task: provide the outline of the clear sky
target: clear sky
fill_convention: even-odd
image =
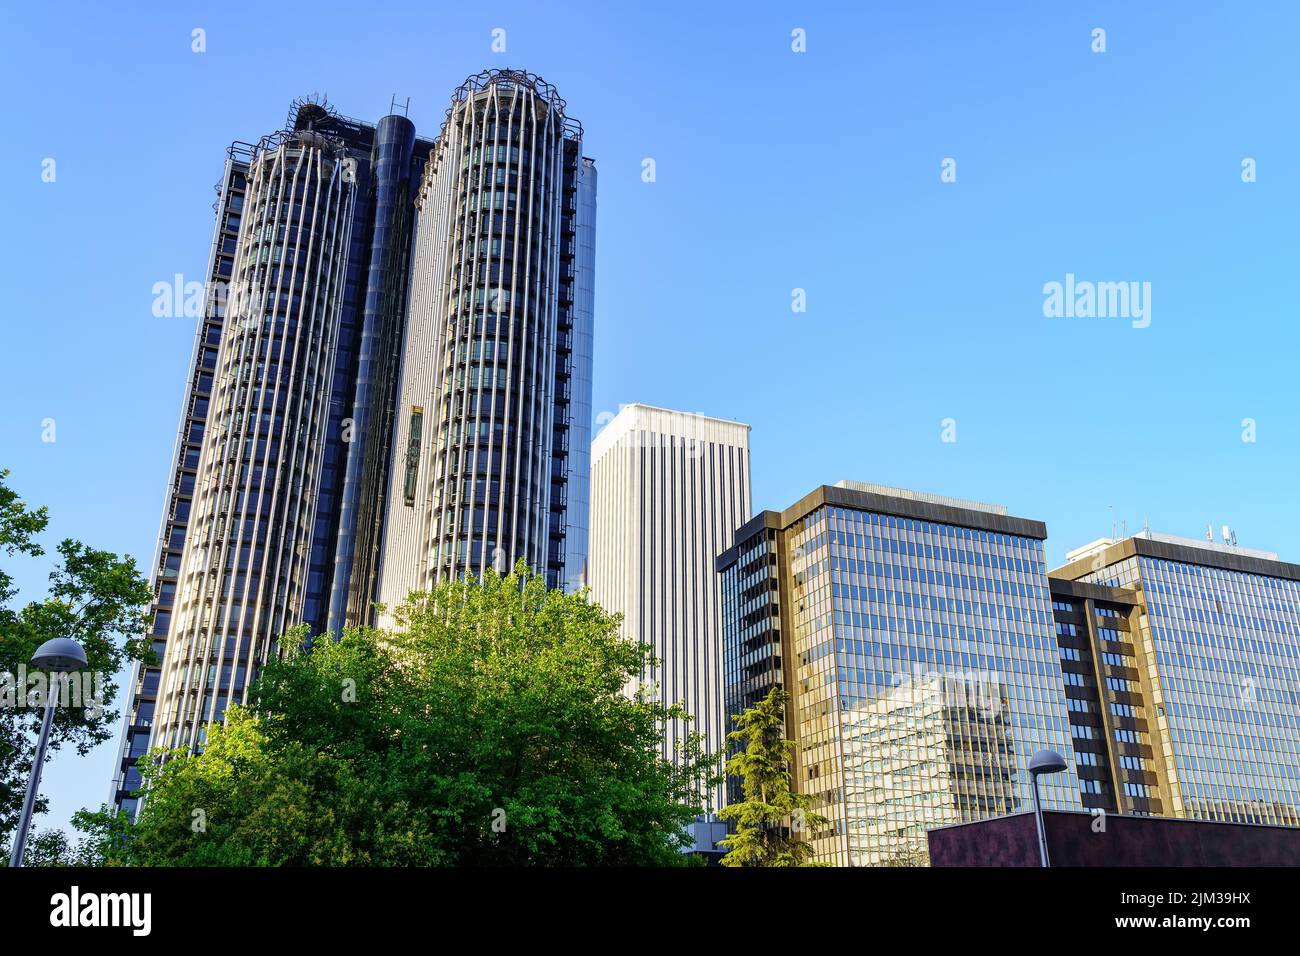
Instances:
[[[1241,543],[1300,561],[1295,495],[1300,449],[1297,403],[1300,11],[1295,3],[675,3],[232,3],[5,5],[0,53],[6,112],[0,174],[3,335],[0,339],[0,462],[21,494],[52,509],[51,543],[68,534],[151,564],[195,320],[154,318],[152,285],[178,274],[203,279],[225,146],[279,129],[295,96],[322,91],[345,115],[377,120],[397,93],[423,135],[435,134],[453,87],[488,67],[527,68],[559,86],[599,168],[594,409],[607,417],[632,400],[751,422],[755,507],[784,508],[819,484],[846,477],[1004,503],[1015,514],[1047,521],[1049,564],[1119,523],[1190,536],[1231,523]],[[1124,318],[1045,317],[1045,283],[1075,281],[1150,283],[1148,328]],[[115,743],[81,759],[65,751],[46,773],[53,825],[107,798]],[[26,599],[40,596],[48,564],[11,561]],[[206,31],[206,53],[191,52],[194,28]],[[506,53],[492,52],[493,28],[505,29]],[[56,420],[56,442],[41,441],[45,418]],[[792,51],[794,29],[806,30],[806,53]],[[1093,52],[1095,27],[1105,29],[1105,53]],[[793,312],[794,289],[805,290],[806,312]],[[956,182],[942,181],[945,159],[955,160]],[[655,161],[655,182],[643,182],[644,159]],[[55,182],[42,181],[44,160],[54,159]],[[1258,181],[1242,182],[1248,157]]]

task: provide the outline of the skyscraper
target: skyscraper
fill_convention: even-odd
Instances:
[[[1052,573],[1059,628],[1072,622],[1086,667],[1064,662],[1067,692],[1079,698],[1080,724],[1092,724],[1093,756],[1109,773],[1096,775],[1095,802],[1123,813],[1153,813],[1184,818],[1300,826],[1300,565],[1284,562],[1271,552],[1145,531],[1122,540],[1102,539],[1067,554],[1068,564]]]
[[[550,586],[576,586],[584,575],[590,423],[596,170],[582,154],[582,130],[553,86],[534,75],[516,70],[490,70],[472,77],[456,90],[420,186],[407,331],[402,358],[389,502],[380,573],[380,601],[392,608],[411,591],[492,568],[505,571],[519,559],[546,575]]]
[[[229,704],[245,701],[251,680],[286,629],[302,623],[315,633],[365,609],[373,598],[375,556],[382,516],[391,424],[413,214],[412,191],[424,164],[412,124],[403,116],[387,115],[374,126],[339,116],[322,102],[297,101],[287,127],[252,144],[236,143],[229,150],[219,194],[204,313],[199,322],[154,572],[155,601],[151,629],[158,662],[134,669],[113,798],[128,810],[140,781],[133,762],[150,746],[201,747],[207,722],[220,720]]]
[[[609,611],[623,613],[623,636],[652,646],[659,666],[638,681],[665,703],[683,702],[694,720],[690,726],[665,727],[664,756],[670,760],[686,730],[700,730],[709,752],[722,753],[728,728],[722,698],[722,642],[716,557],[731,540],[732,531],[750,518],[749,425],[633,403],[622,408],[593,441],[589,581],[593,600]],[[715,812],[725,803],[721,788],[709,798]]]
[[[813,809],[829,819],[830,826],[808,835],[822,861],[849,866],[916,861],[925,852],[925,833],[930,827],[1015,812],[1031,805],[1028,758],[1041,747],[1069,753],[1069,724],[1061,685],[1044,556],[1045,525],[1009,515],[1004,507],[854,482],[820,487],[783,512],[764,511],[740,528],[720,558],[725,656],[724,691],[728,713],[737,715],[779,685],[789,691],[785,734],[795,742],[792,787],[813,797]],[[1041,781],[1046,806],[1063,809],[1081,807],[1074,768]]]

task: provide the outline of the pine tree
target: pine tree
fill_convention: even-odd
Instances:
[[[724,819],[736,821],[736,833],[719,842],[729,850],[720,862],[727,866],[760,866],[773,867],[825,865],[814,862],[815,849],[801,835],[826,826],[829,820],[811,811],[811,796],[791,792],[790,781],[793,741],[784,738],[784,710],[789,697],[782,688],[773,688],[764,700],[734,719],[737,727],[727,739],[743,748],[727,761],[727,774],[743,779],[744,801],[726,806],[719,814]]]

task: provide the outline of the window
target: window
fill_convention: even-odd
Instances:
[[[422,432],[423,407],[412,407],[409,432],[404,485],[404,501],[407,506],[413,506],[415,501]]]

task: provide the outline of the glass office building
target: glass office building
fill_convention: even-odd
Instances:
[[[794,788],[813,797],[815,810],[830,820],[827,829],[809,835],[821,860],[844,866],[924,862],[925,832],[931,827],[1026,810],[1032,802],[1026,764],[1036,750],[1047,747],[1069,754],[1070,738],[1045,568],[1043,523],[1009,516],[1003,507],[843,481],[817,490],[784,512],[762,512],[738,531],[733,546],[721,555],[725,697],[730,714],[737,714],[778,684],[790,691],[786,735],[795,741]],[[1080,809],[1078,777],[1072,768],[1040,782],[1046,807]]]
[[[155,594],[151,630],[158,662],[135,668],[112,795],[115,804],[133,811],[140,777],[134,762],[151,746],[200,748],[209,722],[220,720],[231,703],[245,702],[251,681],[286,629],[304,623],[315,634],[366,614],[373,598],[379,531],[382,525],[397,364],[402,333],[414,190],[424,163],[412,123],[403,116],[385,116],[376,126],[340,116],[321,101],[297,101],[285,128],[253,144],[235,143],[228,151],[219,197],[204,309],[199,321],[153,575]]]
[[[1068,565],[1052,573],[1054,577],[1103,585],[1121,591],[1133,605],[1134,691],[1140,694],[1153,772],[1144,784],[1167,816],[1300,826],[1300,566],[1280,561],[1275,553],[1145,532],[1119,541],[1105,539],[1070,553]]]
[[[456,92],[422,180],[394,446],[401,464],[390,476],[379,599],[392,609],[413,590],[430,590],[437,582],[512,567],[519,559],[546,575],[550,586],[580,586],[587,550],[596,169],[582,154],[582,129],[554,87],[535,75],[515,70],[491,70],[469,78]]]

